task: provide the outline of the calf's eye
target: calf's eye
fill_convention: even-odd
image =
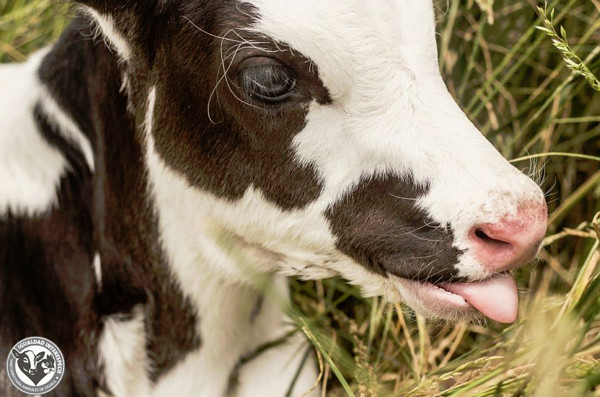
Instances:
[[[296,80],[291,70],[279,62],[273,59],[260,57],[261,58],[250,58],[243,63],[244,68],[240,71],[240,80],[243,89],[248,96],[256,100],[271,104],[276,104],[284,101],[290,97],[296,87]]]

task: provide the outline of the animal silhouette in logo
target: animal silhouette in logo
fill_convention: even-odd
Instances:
[[[31,350],[27,350],[19,352],[15,349],[11,352],[17,361],[17,364],[22,373],[26,375],[36,386],[50,373],[55,371],[55,360],[52,355],[42,351],[36,354]]]

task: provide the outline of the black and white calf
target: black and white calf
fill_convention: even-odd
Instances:
[[[547,212],[543,194],[536,184],[503,159],[465,116],[446,90],[438,69],[433,4],[425,0],[90,0],[81,2],[82,11],[55,46],[33,56],[27,64],[1,66],[0,77],[0,356],[7,357],[13,344],[28,335],[48,337],[62,349],[66,359],[66,376],[54,396],[285,396],[309,346],[300,334],[250,360],[243,359],[259,347],[286,334],[291,327],[276,299],[264,298],[254,280],[267,277],[281,296],[286,297],[286,275],[317,279],[339,274],[360,287],[367,296],[382,295],[406,303],[424,315],[455,320],[482,314],[501,322],[514,321],[517,310],[516,284],[506,271],[534,257],[545,231]],[[294,385],[293,395],[300,395],[313,386],[317,369],[306,363]],[[0,395],[17,395],[0,372]]]

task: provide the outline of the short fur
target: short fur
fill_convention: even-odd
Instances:
[[[268,396],[301,395],[314,387],[317,370],[307,341],[296,332],[282,310],[289,302],[285,275],[316,279],[339,274],[362,288],[367,296],[383,295],[392,300],[404,300],[426,315],[434,313],[398,280],[480,280],[492,275],[474,260],[466,237],[473,224],[514,214],[521,203],[544,201],[540,188],[504,160],[465,117],[446,90],[437,70],[432,3],[421,0],[357,0],[145,1],[81,0],[81,11],[55,46],[32,57],[26,64],[0,67],[0,133],[0,309],[0,356],[6,356],[16,341],[28,336],[44,336],[60,346],[67,360],[64,381],[50,396]],[[284,101],[261,101],[242,77],[249,67],[283,69],[295,84]],[[0,368],[0,395],[17,395]]]

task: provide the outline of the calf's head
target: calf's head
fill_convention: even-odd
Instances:
[[[91,0],[83,5],[122,60],[131,103],[143,134],[150,191],[160,222],[162,242],[183,283],[192,283],[199,259],[210,262],[226,277],[239,277],[239,263],[248,263],[262,271],[277,271],[310,279],[337,274],[362,287],[366,295],[380,295],[405,302],[425,315],[454,319],[472,316],[475,308],[492,319],[509,322],[515,318],[517,304],[514,280],[505,272],[528,261],[536,253],[546,229],[547,208],[540,188],[506,161],[463,114],[446,89],[438,70],[433,3],[426,0],[306,0],[142,1],[116,2]]]

